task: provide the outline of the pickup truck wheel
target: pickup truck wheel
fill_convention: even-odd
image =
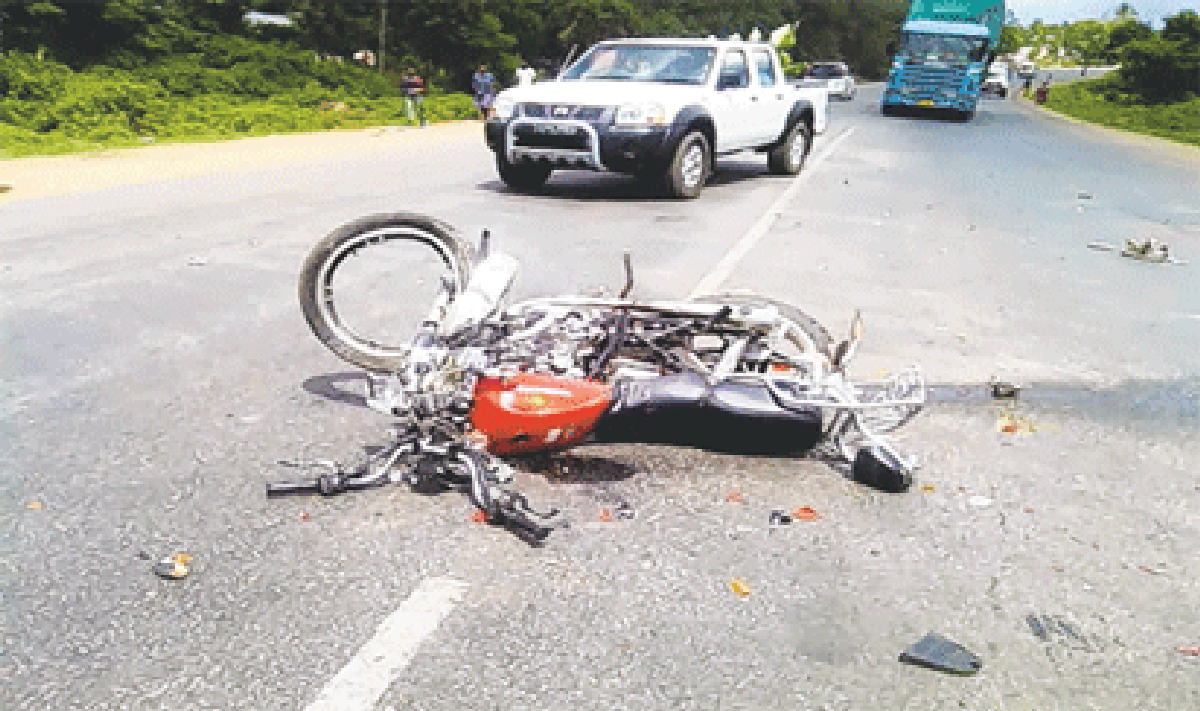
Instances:
[[[533,191],[542,187],[548,179],[552,171],[551,167],[532,163],[513,164],[505,156],[498,154],[496,159],[499,175],[505,184],[518,191]]]
[[[665,187],[672,197],[689,199],[697,197],[703,188],[711,169],[711,154],[708,140],[703,133],[697,131],[686,134],[678,145],[664,177]]]
[[[802,169],[807,155],[811,147],[812,139],[812,130],[805,121],[799,121],[789,132],[783,143],[768,153],[768,167],[772,173],[782,175],[795,175]]]

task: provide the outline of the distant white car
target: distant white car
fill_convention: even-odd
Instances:
[[[1009,76],[1009,68],[1008,64],[1001,62],[993,62],[989,68],[988,74],[981,86],[981,91],[995,94],[1002,98],[1006,97],[1010,89]]]
[[[847,100],[853,99],[856,91],[856,83],[848,65],[841,62],[814,62],[809,68],[801,79],[796,83],[800,86],[825,88],[830,96],[835,96]]]

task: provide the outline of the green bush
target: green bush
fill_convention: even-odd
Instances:
[[[1200,97],[1190,97],[1178,101],[1149,104],[1139,95],[1123,90],[1123,83],[1120,77],[1109,75],[1101,79],[1077,82],[1052,88],[1047,105],[1051,109],[1076,118],[1103,125],[1200,146]]]
[[[172,56],[130,70],[98,65],[78,72],[58,63],[14,51],[0,57],[0,158],[89,150],[113,146],[139,145],[139,138],[153,137],[157,140],[195,140],[410,123],[405,98],[400,94],[395,75],[369,71],[357,66],[317,60],[316,54],[287,46],[259,43],[236,37],[218,37],[189,54]],[[428,122],[476,118],[477,112],[469,96],[431,91],[424,104]]]

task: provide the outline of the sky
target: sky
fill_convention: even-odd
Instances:
[[[1006,0],[1006,7],[1014,11],[1020,24],[1027,26],[1035,19],[1042,19],[1045,24],[1057,24],[1085,19],[1099,19],[1116,8],[1123,0]],[[1161,28],[1161,18],[1172,16],[1185,9],[1193,9],[1200,13],[1200,0],[1128,0],[1144,21],[1148,21],[1156,28]]]

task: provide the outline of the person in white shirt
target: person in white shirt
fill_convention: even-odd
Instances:
[[[523,86],[531,85],[536,80],[536,70],[529,66],[527,62],[522,62],[521,67],[517,69],[515,73],[518,85]]]

